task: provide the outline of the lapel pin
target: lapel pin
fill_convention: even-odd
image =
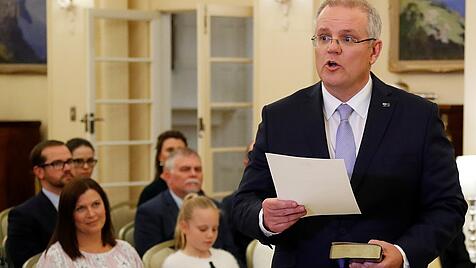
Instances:
[[[383,102],[382,105],[382,107],[387,108],[391,106],[392,105],[388,102]]]

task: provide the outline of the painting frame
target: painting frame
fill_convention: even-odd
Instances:
[[[400,18],[401,0],[390,0],[390,30],[389,67],[390,71],[398,73],[409,72],[433,72],[437,73],[456,72],[460,72],[464,70],[464,59],[458,60],[404,60],[400,59]]]
[[[3,27],[2,31],[8,34],[1,40],[0,44],[4,53],[0,58],[0,74],[46,74],[47,70],[47,39],[46,10],[47,0],[38,1],[26,0],[22,1],[6,0],[2,5],[2,14],[0,14],[0,19],[3,23]]]

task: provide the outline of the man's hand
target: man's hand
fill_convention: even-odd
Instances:
[[[265,228],[272,232],[276,233],[280,233],[287,229],[298,221],[302,217],[307,214],[307,212],[303,205],[296,204],[297,202],[289,200],[279,200],[276,198],[266,198],[262,203],[263,213],[263,217]]]
[[[365,268],[369,267],[382,268],[399,268],[403,267],[403,257],[398,249],[392,244],[379,240],[370,240],[369,243],[376,244],[380,245],[383,250],[383,260],[379,263],[366,262],[362,263],[351,263],[349,268]]]

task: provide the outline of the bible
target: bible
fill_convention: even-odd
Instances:
[[[382,247],[376,244],[360,243],[348,242],[333,242],[331,246],[330,253],[330,259],[345,259],[356,262],[379,262],[383,259],[383,254]]]

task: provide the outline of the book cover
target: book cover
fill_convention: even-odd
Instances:
[[[333,242],[331,246],[330,253],[330,259],[346,259],[359,262],[381,262],[383,255],[383,251],[381,246],[376,244],[361,243],[347,242]]]

